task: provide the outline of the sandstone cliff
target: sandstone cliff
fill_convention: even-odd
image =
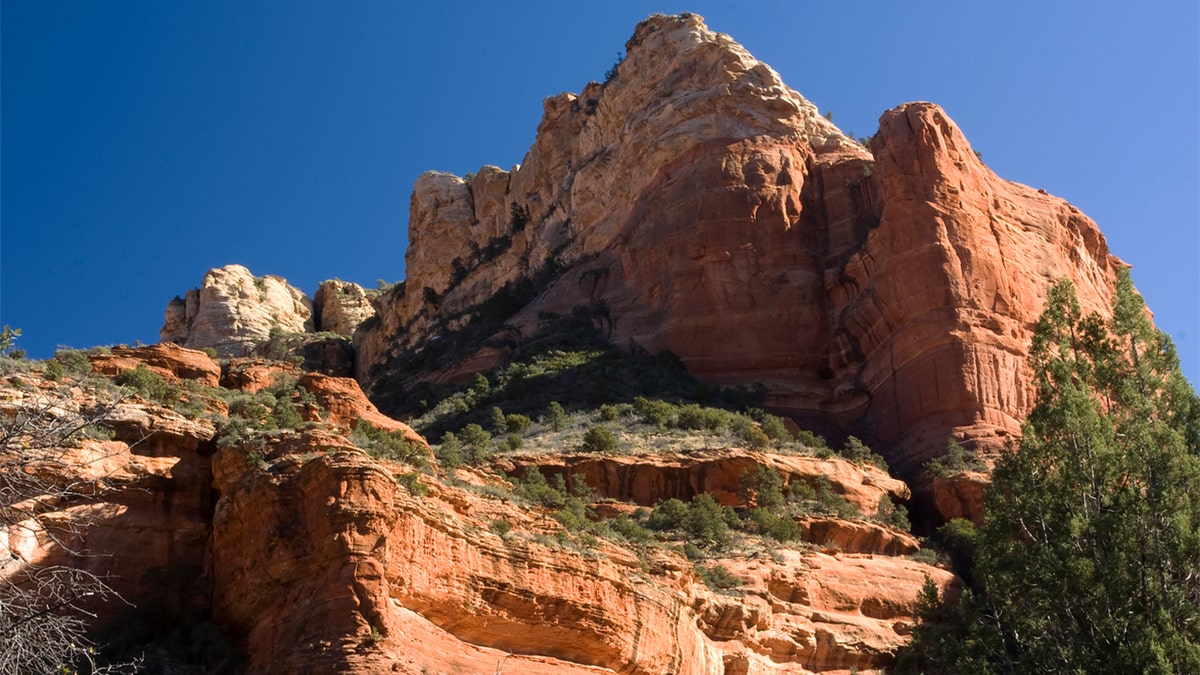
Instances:
[[[151,365],[167,384],[129,391],[100,422],[112,439],[72,441],[58,454],[60,478],[81,487],[76,503],[47,504],[40,518],[53,524],[88,519],[71,549],[89,555],[74,559],[61,543],[22,523],[3,523],[0,576],[14,580],[26,566],[62,559],[109,577],[112,586],[138,607],[95,604],[100,623],[128,641],[131,627],[149,626],[151,665],[169,670],[200,641],[228,635],[204,666],[232,673],[230,648],[242,653],[249,672],[373,672],[672,673],[838,673],[884,669],[907,639],[914,602],[927,575],[945,589],[956,583],[949,572],[902,556],[918,550],[912,536],[877,523],[824,516],[804,525],[805,543],[781,545],[748,533],[736,547],[713,551],[694,564],[665,544],[634,544],[620,537],[597,539],[564,528],[550,511],[514,496],[509,476],[482,467],[419,471],[429,460],[428,447],[408,426],[379,414],[350,379],[299,373],[293,364],[238,360],[216,385],[208,378],[217,365],[201,352],[165,345],[91,356],[96,374]],[[534,465],[584,476],[602,506],[623,511],[670,496],[690,498],[704,491],[744,507],[736,486],[748,469],[763,465],[793,482],[824,481],[862,512],[874,512],[882,501],[907,497],[907,486],[875,468],[841,460],[729,448],[709,448],[679,457],[642,456],[513,455],[495,465],[504,472]],[[53,416],[94,408],[114,395],[100,376],[52,382],[32,373],[10,376],[0,388],[0,418],[9,419],[31,404],[54,396]],[[361,419],[423,450],[400,462],[365,451],[355,427]],[[734,586],[714,591],[701,582],[702,570],[726,568]],[[280,411],[294,405],[311,421],[283,422]],[[193,640],[167,648],[154,640]]]
[[[313,331],[312,302],[300,291],[277,276],[254,277],[246,268],[239,265],[228,265],[207,272],[200,288],[189,290],[183,298],[176,297],[167,306],[159,340],[195,349],[211,346],[221,357],[244,356],[269,337],[273,328],[291,332]]]
[[[419,177],[412,193],[406,283],[375,301],[380,320],[356,336],[358,378],[375,392],[413,385],[412,376],[389,380],[429,342],[468,327],[483,334],[528,335],[536,329],[539,315],[587,306],[616,344],[672,351],[699,377],[719,384],[763,383],[771,406],[813,426],[869,437],[901,471],[911,473],[954,438],[983,453],[997,451],[1015,433],[1031,402],[1026,346],[1049,284],[1065,276],[1075,282],[1086,310],[1107,311],[1116,265],[1096,225],[1065,201],[995,176],[974,154],[965,138],[941,109],[929,103],[910,103],[885,113],[868,150],[846,136],[729,37],[712,32],[694,15],[651,17],[638,26],[612,79],[547,99],[538,135],[523,164],[509,171],[487,166],[468,179],[435,172]],[[495,364],[501,355],[483,351],[447,360],[417,379],[461,378]]]

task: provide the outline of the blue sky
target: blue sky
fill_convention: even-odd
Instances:
[[[411,183],[423,170],[473,171],[483,164],[519,164],[535,135],[543,98],[603,78],[639,20],[654,12],[694,11],[782,73],[783,79],[856,135],[872,133],[881,112],[907,100],[931,100],[943,106],[997,174],[1068,199],[1100,224],[1113,252],[1129,262],[1159,326],[1174,334],[1190,380],[1200,382],[1200,12],[1195,0],[1129,2],[756,2],[434,3],[301,1],[111,2],[5,0],[0,7],[0,322],[24,329],[19,344],[36,357],[50,356],[56,347],[155,341],[167,300],[199,284],[206,269],[237,261],[258,274],[278,274],[311,294],[322,279],[336,277],[369,285],[401,279]]]

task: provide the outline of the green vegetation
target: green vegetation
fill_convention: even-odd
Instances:
[[[932,459],[925,463],[924,467],[932,475],[936,477],[948,477],[955,474],[970,471],[986,471],[987,467],[985,463],[958,443],[952,439],[948,444],[947,452],[942,456]]]
[[[407,439],[402,432],[381,429],[364,420],[358,420],[351,433],[349,440],[375,458],[401,462],[418,467],[423,467],[427,464],[425,447],[418,443]]]
[[[1127,672],[1200,673],[1200,401],[1181,375],[1171,340],[1153,328],[1126,271],[1120,272],[1111,322],[1082,314],[1070,283],[1062,282],[1051,288],[1046,309],[1038,323],[1030,353],[1038,396],[1015,451],[1000,458],[985,496],[985,523],[978,533],[955,521],[938,532],[952,547],[953,555],[970,570],[972,587],[957,604],[943,605],[932,582],[922,595],[913,645],[903,663],[910,672],[941,673]]]

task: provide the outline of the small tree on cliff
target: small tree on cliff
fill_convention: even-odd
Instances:
[[[77,542],[89,525],[85,509],[74,508],[95,500],[103,490],[104,478],[80,479],[87,469],[79,465],[79,438],[91,432],[112,413],[116,400],[81,409],[68,393],[38,391],[0,407],[0,536],[5,537],[0,544],[0,674],[31,673],[122,672],[135,669],[129,664],[98,667],[88,635],[86,604],[117,597],[101,577],[80,568]],[[25,559],[28,551],[49,551],[47,558],[56,562]],[[103,457],[92,457],[94,466],[103,466]]]
[[[1112,321],[1082,315],[1072,286],[1064,281],[1051,288],[1047,308],[1038,323],[1030,353],[1038,399],[1026,423],[1019,447],[998,462],[985,502],[985,523],[979,533],[975,573],[980,587],[956,608],[937,608],[925,601],[914,641],[917,669],[926,672],[1121,672],[1200,673],[1200,403],[1180,372],[1171,340],[1153,328],[1126,271],[1119,274]]]

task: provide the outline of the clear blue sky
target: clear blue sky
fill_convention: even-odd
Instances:
[[[48,357],[56,347],[155,341],[167,300],[199,284],[206,269],[237,261],[258,274],[278,274],[311,294],[322,279],[337,277],[366,284],[402,279],[409,193],[414,179],[428,168],[464,173],[487,163],[508,167],[521,161],[535,134],[543,98],[603,78],[638,21],[653,12],[702,14],[712,29],[730,34],[849,132],[871,134],[881,112],[902,102],[927,99],[943,106],[999,175],[1065,197],[1098,222],[1114,252],[1133,265],[1134,278],[1162,326],[1176,337],[1189,379],[1200,382],[1200,64],[1198,3],[1193,0],[1125,2],[697,2],[344,2],[207,0],[203,2],[3,0],[0,11],[0,322],[24,329],[20,343],[35,357]]]

